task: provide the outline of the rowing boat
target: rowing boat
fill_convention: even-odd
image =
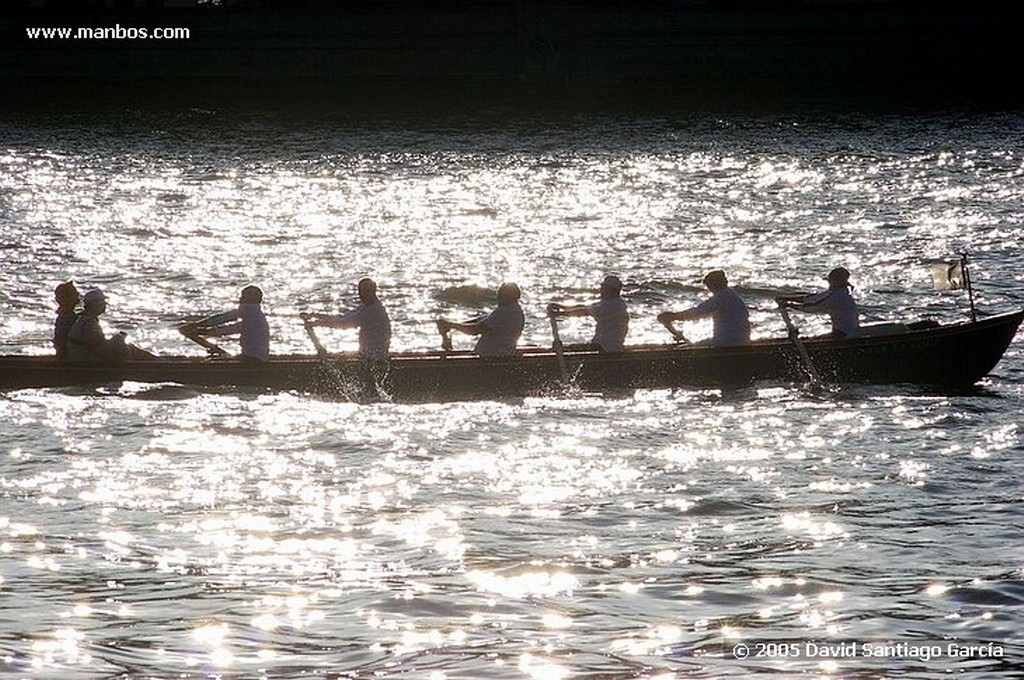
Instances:
[[[978,382],[996,366],[1011,343],[1024,317],[1024,310],[977,320],[941,325],[931,321],[908,324],[888,324],[874,332],[869,328],[860,336],[846,339],[804,338],[806,358],[801,356],[791,339],[763,339],[742,346],[718,348],[689,344],[633,346],[620,353],[602,353],[592,349],[566,347],[561,356],[571,387],[592,392],[653,388],[742,386],[761,381],[805,381],[808,357],[823,381],[834,383],[894,384],[904,383],[947,388],[967,387]],[[14,355],[0,356],[0,389],[46,388],[123,382],[172,383],[204,387],[228,387],[364,394],[369,386],[383,398],[400,402],[443,402],[559,393],[564,387],[559,357],[552,348],[530,347],[508,357],[482,358],[467,352],[438,351],[394,353],[388,362],[372,366],[350,354],[276,356],[264,364],[244,363],[224,358],[169,357],[111,365],[58,363],[53,357]]]

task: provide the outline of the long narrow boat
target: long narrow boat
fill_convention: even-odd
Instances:
[[[441,402],[557,393],[564,386],[557,354],[549,348],[525,348],[512,357],[480,358],[468,352],[397,353],[383,366],[370,367],[353,355],[330,355],[324,359],[308,355],[281,355],[262,365],[221,359],[173,357],[111,365],[70,364],[39,356],[0,356],[0,389],[40,388],[100,384],[124,381],[179,384],[208,387],[238,387],[364,395],[369,387],[383,398],[401,402]],[[911,384],[958,389],[975,384],[990,372],[1004,355],[1024,318],[1023,310],[978,320],[944,325],[924,321],[905,326],[889,324],[883,332],[867,332],[853,339],[808,338],[803,341],[808,357],[824,381],[832,383]],[[621,353],[602,353],[592,350],[565,348],[564,358],[571,385],[589,392],[644,388],[744,386],[759,381],[805,381],[806,365],[790,338],[759,340],[744,346],[717,348],[695,345],[652,345],[632,347]]]

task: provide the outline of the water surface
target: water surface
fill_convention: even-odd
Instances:
[[[564,678],[792,676],[871,677],[1012,677],[1024,668],[1021,412],[1024,408],[1024,358],[1019,340],[977,390],[941,395],[910,387],[760,385],[733,392],[686,390],[428,405],[354,404],[330,398],[130,384],[3,393],[0,404],[0,668],[17,677],[285,677]],[[360,276],[374,276],[394,321],[396,350],[437,348],[433,318],[470,316],[492,305],[489,292],[505,279],[523,286],[529,344],[549,344],[546,302],[591,300],[605,272],[622,276],[633,316],[631,342],[667,341],[654,316],[702,300],[701,276],[720,265],[752,306],[756,336],[782,334],[771,300],[775,290],[815,290],[833,265],[849,267],[866,320],[966,317],[965,295],[931,291],[925,260],[970,250],[979,311],[984,315],[1021,308],[1024,234],[1024,117],[1013,114],[505,118],[356,121],[193,110],[187,113],[7,119],[0,124],[0,352],[47,354],[54,284],[69,277],[109,293],[107,326],[162,354],[199,354],[174,329],[183,319],[229,307],[244,283],[264,287],[275,352],[312,352],[296,314],[350,306]],[[888,658],[807,658],[807,642],[942,646],[941,655],[904,651]],[[739,644],[799,644],[799,655],[736,658]],[[949,656],[949,643],[997,646],[1003,658]],[[355,333],[323,330],[321,337],[332,350],[354,349]],[[565,341],[588,340],[588,322],[564,321]],[[685,327],[695,340],[710,334],[705,322]],[[805,334],[825,329],[823,319],[804,318]]]

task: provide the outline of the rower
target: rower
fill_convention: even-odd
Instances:
[[[77,308],[81,300],[81,296],[73,281],[69,280],[56,286],[54,293],[56,302],[58,307],[54,325],[53,343],[58,361],[68,361],[68,336],[79,315]]]
[[[595,348],[605,352],[621,352],[624,348],[624,341],[628,331],[629,314],[626,302],[621,296],[621,281],[617,277],[610,275],[604,278],[600,285],[598,301],[591,304],[567,306],[557,303],[548,304],[547,312],[554,316],[580,317],[589,316],[595,319],[595,334],[589,345],[582,348]]]
[[[72,362],[114,363],[155,358],[153,354],[136,346],[127,344],[125,332],[121,331],[108,338],[105,337],[99,318],[106,311],[107,303],[104,293],[98,288],[87,291],[83,297],[83,311],[77,318],[68,333],[67,358]]]
[[[777,302],[785,306],[802,312],[828,314],[831,321],[831,337],[838,339],[856,335],[860,327],[858,306],[851,293],[853,286],[849,283],[850,273],[845,267],[836,267],[825,277],[829,285],[828,290],[811,295],[796,297],[783,296],[775,298]]]
[[[692,308],[681,312],[663,312],[657,317],[679,341],[684,336],[672,326],[672,321],[685,321],[711,316],[713,323],[713,334],[709,342],[702,343],[717,347],[746,344],[750,342],[750,334],[749,311],[744,301],[729,285],[725,272],[720,269],[714,269],[707,273],[703,279],[703,283],[712,293],[711,297]]]
[[[438,330],[444,335],[451,330],[457,330],[468,335],[480,335],[473,351],[481,357],[505,356],[514,354],[525,324],[525,317],[520,304],[521,292],[517,283],[505,282],[497,289],[497,308],[483,319],[457,323],[441,319],[437,321]]]
[[[301,313],[303,321],[313,326],[322,326],[336,328],[359,328],[359,355],[371,360],[388,360],[391,337],[391,324],[387,311],[377,295],[377,285],[371,278],[363,278],[358,282],[357,289],[360,304],[352,310],[339,314],[321,314]]]
[[[209,316],[198,321],[184,325],[180,331],[186,335],[196,335],[206,337],[214,337],[238,334],[240,346],[239,360],[253,363],[269,361],[269,326],[265,315],[261,307],[263,296],[262,290],[254,285],[248,285],[241,290],[237,309]]]

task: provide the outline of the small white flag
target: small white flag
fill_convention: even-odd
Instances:
[[[939,291],[958,290],[964,287],[963,265],[962,261],[957,261],[953,262],[941,262],[931,264],[931,271],[934,288]]]

